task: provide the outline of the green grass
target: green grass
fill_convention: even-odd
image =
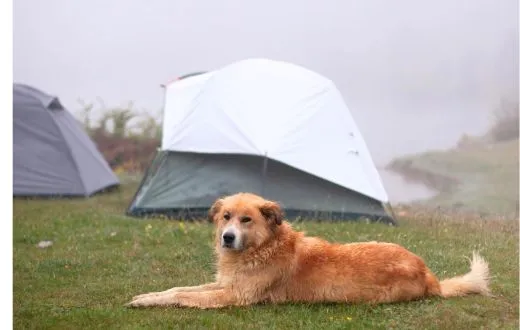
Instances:
[[[391,163],[389,167],[405,175],[411,176],[421,180],[427,180],[429,184],[439,189],[440,193],[434,198],[424,201],[423,205],[448,208],[455,206],[466,211],[470,210],[479,212],[483,214],[494,214],[518,216],[518,203],[519,179],[518,172],[519,160],[518,156],[519,144],[517,140],[494,144],[476,143],[470,147],[462,149],[453,149],[445,151],[433,151],[397,159]]]
[[[123,212],[136,187],[127,184],[122,191],[85,200],[15,200],[13,224],[14,282],[14,329],[21,329],[264,329],[518,329],[519,306],[518,271],[518,223],[510,221],[475,221],[466,218],[454,219],[437,214],[417,214],[401,219],[399,227],[358,223],[296,223],[296,227],[312,235],[318,235],[333,241],[354,241],[375,240],[397,242],[423,257],[439,277],[453,276],[467,271],[472,250],[477,249],[491,263],[493,297],[474,296],[447,300],[433,299],[416,302],[376,306],[337,304],[287,304],[276,306],[265,305],[217,310],[204,310],[167,308],[145,309],[128,309],[123,306],[135,294],[165,289],[180,285],[193,285],[212,280],[213,269],[212,250],[212,227],[206,223],[184,223],[159,219],[141,220],[125,217]],[[37,242],[50,239],[55,243],[47,249],[36,248]]]

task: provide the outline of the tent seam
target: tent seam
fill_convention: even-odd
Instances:
[[[61,127],[57,123],[54,117],[51,113],[48,113],[52,120],[53,124],[57,127],[60,134],[67,148],[67,153],[70,157],[73,163],[82,188],[83,188],[83,194],[88,197],[89,193],[87,190],[86,185],[84,179],[81,174],[78,163],[73,154],[71,150],[71,147],[68,140],[66,139]],[[51,111],[55,111],[45,107],[46,110],[50,112]],[[62,111],[66,111],[63,108]]]

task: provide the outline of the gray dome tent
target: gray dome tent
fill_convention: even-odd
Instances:
[[[78,122],[61,104],[58,99],[30,86],[14,83],[13,88],[13,196],[88,196],[105,189],[119,185],[119,181],[95,145]]]

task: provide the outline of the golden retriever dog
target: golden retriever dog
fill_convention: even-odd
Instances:
[[[464,296],[470,294],[490,295],[488,265],[475,251],[468,274],[439,281],[420,257],[396,244],[379,242],[350,243],[346,244],[330,243],[320,238],[308,237],[303,233],[293,230],[290,224],[283,220],[283,213],[279,204],[250,193],[239,193],[215,201],[209,212],[209,217],[216,225],[215,247],[218,258],[215,282],[197,286],[173,288],[165,291],[148,293],[136,296],[126,305],[133,307],[158,306],[181,306],[205,309],[229,306],[243,306],[260,303],[307,302],[382,303],[402,302],[435,296],[445,297]]]

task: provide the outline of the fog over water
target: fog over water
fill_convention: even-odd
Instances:
[[[394,156],[453,146],[462,133],[479,134],[487,129],[492,111],[502,97],[518,98],[518,0],[451,0],[421,1],[351,0],[323,1],[297,0],[255,2],[232,0],[210,1],[185,1],[163,0],[150,1],[122,0],[102,1],[38,0],[18,0],[14,2],[14,80],[32,85],[56,96],[73,112],[79,109],[78,98],[95,102],[99,97],[110,107],[134,101],[137,107],[157,114],[162,105],[162,91],[159,85],[173,78],[193,71],[210,70],[248,57],[262,57],[293,62],[315,71],[333,80],[341,91],[363,134],[378,168],[383,168]],[[382,176],[391,199],[406,200],[427,196],[430,192],[420,185],[408,185],[399,178],[382,170]]]

